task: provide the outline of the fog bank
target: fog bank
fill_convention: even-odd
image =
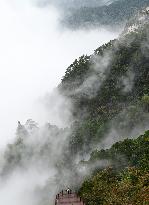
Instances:
[[[25,122],[27,118],[32,118],[41,123],[43,123],[48,120],[48,116],[40,111],[38,105],[40,101],[39,98],[49,92],[58,85],[62,76],[63,76],[66,69],[73,60],[83,54],[91,54],[95,48],[111,39],[115,38],[119,34],[101,29],[93,30],[88,32],[81,30],[74,32],[60,28],[58,23],[60,18],[59,11],[49,4],[43,8],[38,5],[39,1],[31,0],[24,1],[14,0],[0,0],[0,27],[1,31],[0,36],[0,67],[1,71],[0,80],[0,91],[1,95],[0,108],[0,142],[1,140],[0,147],[6,144],[9,140],[13,138],[16,126],[16,122],[19,120]]]

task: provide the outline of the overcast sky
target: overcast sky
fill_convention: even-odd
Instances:
[[[42,108],[40,111],[38,104],[40,100],[45,94],[49,92],[60,83],[60,80],[64,74],[66,69],[73,60],[83,54],[90,54],[100,45],[116,37],[119,34],[112,32],[106,31],[102,29],[98,29],[90,31],[74,31],[63,30],[58,26],[59,13],[57,10],[49,5],[43,8],[39,7],[35,4],[35,0],[0,0],[0,92],[1,96],[0,105],[0,147],[1,147],[10,141],[14,136],[18,120],[24,123],[28,118],[32,118],[40,123],[44,123],[49,118],[42,113]]]

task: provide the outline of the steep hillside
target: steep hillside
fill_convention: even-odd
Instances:
[[[149,0],[117,0],[107,5],[101,6],[96,5],[95,7],[90,7],[86,5],[86,6],[73,10],[72,8],[71,12],[68,12],[64,19],[64,24],[71,28],[75,29],[84,27],[88,28],[98,26],[108,26],[112,28],[114,27],[112,26],[118,27],[124,25],[127,21],[133,15],[142,8],[145,7],[149,6]]]
[[[99,167],[94,174],[83,183],[81,188],[79,192],[85,201],[86,205],[91,205],[122,204],[120,205],[128,204],[139,205],[148,204],[149,200],[149,166],[149,132],[147,132],[135,140],[128,140],[114,144],[109,150],[105,150],[97,151],[91,155],[90,163],[94,161],[97,165],[99,160],[109,160],[112,165],[108,168],[101,170]],[[123,161],[123,168],[118,169],[122,163]],[[115,163],[112,164],[111,160]]]
[[[80,150],[89,151],[93,144],[99,143],[103,138],[114,131],[114,135],[125,136],[137,135],[141,131],[147,129],[149,120],[148,105],[149,101],[149,57],[148,40],[149,24],[143,24],[144,20],[141,25],[134,31],[129,31],[130,26],[126,26],[125,31],[119,38],[119,39],[111,41],[95,50],[94,54],[90,56],[83,56],[81,57],[68,67],[59,87],[64,95],[72,99],[73,105],[73,113],[75,120],[72,141],[71,145],[72,145],[71,149],[76,152]]]

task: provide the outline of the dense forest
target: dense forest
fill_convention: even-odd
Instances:
[[[149,169],[149,133],[147,130],[145,134],[135,139],[140,133],[148,129],[149,119],[149,62],[148,35],[149,31],[148,18],[148,10],[144,10],[129,21],[120,37],[96,49],[93,55],[89,56],[82,56],[68,67],[59,87],[65,96],[72,99],[73,105],[73,116],[75,119],[73,126],[73,131],[70,137],[70,146],[69,144],[70,153],[75,156],[79,153],[82,158],[81,164],[92,167],[92,175],[84,181],[79,191],[79,193],[87,205],[106,204],[147,204],[149,201],[149,183],[148,185],[149,175],[148,173]],[[85,156],[91,152],[89,161],[84,160]]]
[[[102,169],[97,169],[92,175],[92,176],[84,181],[79,191],[80,195],[82,196],[86,203],[86,205],[112,204],[122,204],[120,205],[128,204],[139,205],[148,204],[149,200],[149,131],[148,131],[143,135],[134,140],[132,139],[127,139],[122,142],[118,142],[113,145],[110,149],[106,150],[95,151],[91,155],[90,159],[87,163],[98,162],[98,160],[108,160],[110,164],[108,168]]]
[[[80,7],[81,8],[76,7],[75,9],[73,8],[65,13],[64,17],[63,24],[69,27],[69,28],[76,29],[84,27],[87,28],[95,27],[100,26],[107,26],[113,28],[113,26],[117,27],[124,25],[128,20],[129,19],[142,8],[143,8],[149,5],[149,1],[147,0],[118,0],[116,1],[112,1],[108,4],[102,6],[94,3],[92,5],[86,4],[85,5]],[[95,5],[94,7],[92,6]]]
[[[94,54],[90,56],[82,56],[68,67],[59,87],[64,95],[72,99],[73,105],[73,116],[75,119],[74,126],[75,128],[71,137],[70,149],[74,152],[88,152],[94,144],[101,142],[106,135],[113,130],[117,130],[117,134],[125,137],[138,134],[133,132],[136,128],[144,130],[148,125],[149,93],[149,74],[148,72],[149,62],[148,58],[149,52],[146,42],[148,42],[148,24],[146,24],[141,27],[139,27],[137,32],[133,32],[127,33],[126,31],[130,28],[125,28],[125,32],[116,40],[111,41],[95,50]],[[148,14],[144,14],[148,18]]]

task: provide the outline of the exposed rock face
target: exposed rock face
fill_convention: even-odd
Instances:
[[[136,32],[138,33],[138,31],[146,25],[149,24],[149,7],[146,7],[146,8],[142,10],[142,11],[138,13],[127,23],[123,33],[122,34],[122,35],[126,35],[132,32]]]

